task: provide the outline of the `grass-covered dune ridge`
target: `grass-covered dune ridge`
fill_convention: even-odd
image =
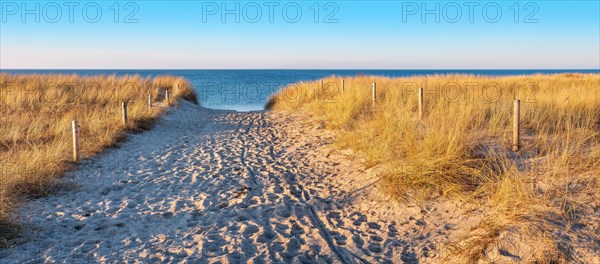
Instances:
[[[197,103],[196,96],[189,82],[179,77],[167,76],[159,76],[155,78],[143,78],[139,76],[91,76],[87,77],[74,75],[22,75],[0,74],[0,169],[0,218],[5,219],[16,195],[25,193],[36,195],[44,194],[49,190],[48,185],[52,179],[61,175],[73,165],[71,159],[72,147],[71,120],[78,120],[81,128],[81,158],[88,158],[108,147],[112,147],[125,137],[126,133],[149,128],[165,109],[164,98],[165,90],[169,90],[172,104],[176,104],[179,98]],[[121,105],[124,101],[128,102],[128,125],[122,124]],[[155,105],[150,109],[148,105],[148,93]]]
[[[383,193],[402,201],[412,200],[422,201],[437,197],[459,200],[488,207],[493,214],[482,221],[480,230],[453,247],[461,255],[471,260],[482,258],[503,232],[515,228],[522,234],[529,234],[531,241],[548,244],[546,249],[531,253],[531,259],[537,261],[569,260],[578,257],[560,248],[556,235],[557,223],[582,224],[600,234],[600,226],[593,224],[587,214],[594,214],[600,195],[600,74],[559,74],[544,75],[494,77],[467,75],[441,75],[400,78],[390,78],[374,76],[360,76],[348,78],[331,77],[315,82],[304,82],[291,85],[271,98],[266,107],[278,111],[302,111],[336,132],[340,148],[351,148],[364,162],[366,166],[376,168],[380,179],[379,186]],[[511,151],[513,102],[516,98],[521,100],[521,151]],[[418,87],[424,88],[424,117],[418,118]],[[372,101],[372,82],[377,86],[374,107]]]

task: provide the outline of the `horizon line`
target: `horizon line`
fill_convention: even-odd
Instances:
[[[491,70],[500,71],[523,70],[529,71],[542,70],[547,71],[562,70],[560,71],[571,70],[600,71],[600,68],[0,68],[0,71],[25,70],[86,70],[90,71],[97,70],[133,70],[144,71],[167,70],[177,71],[188,70],[313,70],[317,71],[330,70],[332,71],[349,70],[378,71],[386,70],[401,71],[403,70],[410,71],[463,71],[467,70],[472,71],[487,71]]]

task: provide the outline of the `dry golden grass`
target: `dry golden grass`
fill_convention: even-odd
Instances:
[[[81,158],[88,158],[108,147],[113,147],[128,133],[150,128],[159,115],[163,112],[164,90],[170,90],[173,104],[180,98],[197,103],[196,96],[188,82],[180,77],[162,76],[153,79],[136,76],[103,76],[83,77],[75,75],[18,75],[0,74],[0,240],[11,229],[1,225],[1,220],[6,220],[8,211],[15,202],[15,198],[21,194],[42,195],[50,191],[51,180],[61,175],[75,164],[71,160],[72,146],[71,121],[75,119],[79,121],[81,129]],[[123,125],[121,119],[121,104],[127,100],[129,121],[128,125]],[[159,102],[150,110],[147,104],[147,94],[152,94],[153,102]]]
[[[399,200],[409,200],[440,197],[460,200],[488,207],[493,213],[482,221],[480,227],[453,247],[453,257],[463,257],[462,261],[492,261],[489,252],[491,247],[501,247],[505,237],[513,237],[506,230],[518,230],[523,243],[541,243],[545,250],[529,250],[524,260],[548,263],[569,261],[574,253],[559,247],[557,231],[572,232],[567,226],[586,223],[587,216],[599,208],[600,188],[600,74],[562,74],[503,77],[491,77],[467,75],[443,75],[402,78],[390,78],[371,76],[345,78],[345,87],[343,96],[340,87],[341,79],[335,76],[324,79],[322,88],[319,82],[293,84],[272,97],[266,108],[289,111],[304,111],[337,132],[340,148],[352,148],[364,159],[366,166],[379,166],[382,191]],[[522,149],[517,153],[511,152],[513,99],[521,99]],[[425,89],[424,119],[419,120],[417,110],[418,86]],[[372,107],[371,82],[377,82],[376,106]],[[600,233],[600,227],[591,223],[589,227]],[[589,241],[600,241],[597,235]]]

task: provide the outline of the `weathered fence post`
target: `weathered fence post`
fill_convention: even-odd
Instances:
[[[376,101],[376,84],[377,83],[373,82],[372,87],[372,104],[374,108]]]
[[[520,100],[516,100],[514,101],[513,120],[513,143],[512,150],[516,152],[517,151],[519,151],[520,147]]]
[[[79,155],[80,149],[80,131],[79,124],[77,120],[73,120],[72,123],[72,132],[73,158],[74,162],[78,162],[80,158],[80,153]]]
[[[166,105],[169,106],[170,104],[170,98],[169,91],[167,88],[165,91],[165,95]]]
[[[127,125],[128,118],[127,107],[127,102],[123,101],[122,104],[122,117],[123,125]]]
[[[147,97],[148,107],[149,110],[153,109],[152,108],[152,97],[150,93],[149,93]]]
[[[345,89],[344,84],[344,79],[342,79],[341,82],[341,93],[343,96],[345,91],[343,90]]]
[[[423,88],[419,88],[418,93],[418,103],[419,119],[421,119],[423,118],[424,96],[424,90]]]

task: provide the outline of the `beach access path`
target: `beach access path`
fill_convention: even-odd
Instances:
[[[118,148],[110,149],[91,159],[85,160],[58,182],[65,188],[56,194],[24,201],[17,210],[16,218],[23,227],[22,235],[7,249],[0,249],[0,263],[33,263],[44,262],[71,263],[106,262],[151,263],[155,262],[172,263],[273,263],[412,263],[435,256],[437,242],[447,240],[452,224],[465,220],[450,217],[454,213],[433,208],[402,207],[379,196],[376,191],[377,177],[332,146],[334,134],[292,114],[269,112],[238,112],[207,109],[181,101],[178,108],[169,110],[152,130],[132,135]],[[433,223],[429,219],[448,219],[443,223]]]

